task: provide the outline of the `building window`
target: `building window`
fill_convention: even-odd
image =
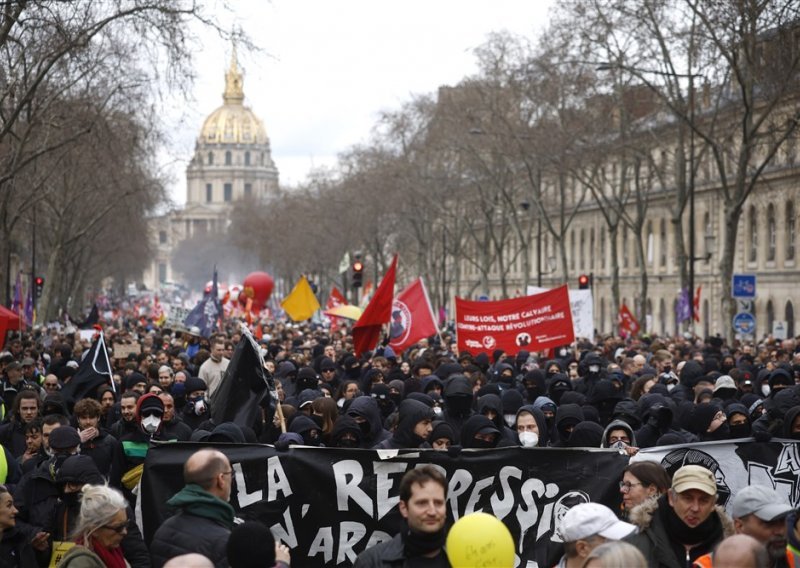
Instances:
[[[206,202],[212,202],[213,198],[213,193],[212,184],[208,183],[210,184],[206,184]]]
[[[167,240],[167,232],[162,230],[163,231],[159,231],[159,244],[166,244]]]
[[[794,260],[795,256],[795,243],[796,223],[793,202],[789,201],[786,205],[786,229],[785,233],[786,245],[786,260]]]
[[[768,300],[766,307],[767,325],[765,333],[770,334],[772,333],[775,317],[774,308],[772,300]]]
[[[580,229],[579,245],[580,267],[582,269],[586,268],[585,257],[585,233],[584,229]]]
[[[230,166],[232,163],[232,155],[230,151],[226,151],[225,156],[225,164],[226,166]]]
[[[245,166],[250,166],[250,160],[251,160],[249,151],[247,151],[246,153],[245,151],[244,160]]]
[[[668,334],[667,333],[667,315],[666,306],[664,298],[659,299],[659,311],[660,327],[659,332],[664,335]]]
[[[167,280],[167,267],[166,263],[159,263],[158,266],[158,279],[159,283],[165,283]]]
[[[750,241],[749,262],[757,262],[758,235],[757,215],[755,206],[751,206],[749,213]]]
[[[624,226],[622,234],[621,247],[621,252],[623,260],[623,268],[628,268],[629,263],[628,252],[628,230],[627,226]]]
[[[655,246],[652,222],[648,220],[646,231],[647,236],[646,247],[646,264],[653,266],[654,262],[654,246]]]
[[[668,247],[667,234],[666,223],[666,219],[662,218],[660,226],[660,266],[665,268],[667,263]],[[666,334],[666,326],[664,326],[663,330]]]
[[[604,270],[606,266],[606,232],[604,226],[600,232],[599,248],[600,268]]]
[[[569,252],[570,260],[570,269],[573,270],[575,269],[576,256],[575,245],[576,245],[575,238],[575,232],[573,229],[570,233],[570,254]]]
[[[768,245],[767,256],[767,261],[775,261],[777,230],[775,218],[774,206],[770,204],[767,210]]]
[[[230,183],[225,183],[224,186],[224,202],[228,202],[232,201],[232,184]]]
[[[208,152],[207,161],[208,161],[208,165],[213,165],[214,161],[214,157],[213,152]]]
[[[795,337],[795,327],[793,307],[792,301],[788,300],[785,307],[785,314],[784,318],[786,321],[787,333],[787,337]]]
[[[590,232],[589,257],[590,266],[590,270],[594,270],[595,266],[595,229],[591,227]]]
[[[244,194],[247,198],[252,196],[252,184],[250,183],[245,183],[244,186]]]

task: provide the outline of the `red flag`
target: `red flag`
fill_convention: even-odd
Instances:
[[[437,328],[428,295],[422,279],[418,278],[398,295],[394,301],[392,307],[389,345],[396,353],[400,353],[421,339],[437,333]]]
[[[347,303],[346,299],[336,286],[333,286],[325,307],[326,311],[342,305],[346,305]],[[330,328],[330,332],[336,332],[339,326],[339,318],[328,316],[331,323]]]
[[[626,305],[622,304],[619,311],[618,318],[619,328],[620,334],[626,337],[631,337],[637,335],[640,329],[640,325],[638,321],[630,311]]]
[[[260,342],[263,338],[263,330],[262,326],[260,322],[256,324],[254,336]]]
[[[702,286],[700,284],[696,290],[693,302],[694,306],[694,319],[696,323],[700,323],[700,304],[701,290]]]
[[[336,286],[333,286],[329,297],[326,303],[325,309],[328,310],[334,308],[338,306],[347,304],[346,299]]]
[[[352,331],[355,353],[357,357],[364,352],[373,349],[376,345],[380,336],[381,326],[390,322],[398,256],[396,254],[389,268],[380,283],[372,299],[359,319],[354,325]]]

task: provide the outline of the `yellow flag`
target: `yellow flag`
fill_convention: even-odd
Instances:
[[[302,276],[291,292],[280,304],[290,318],[295,321],[302,321],[311,318],[315,311],[320,309],[320,305],[311,288],[305,276]]]

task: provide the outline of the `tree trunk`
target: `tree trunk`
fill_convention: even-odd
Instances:
[[[733,318],[736,312],[736,303],[732,297],[732,279],[734,268],[736,252],[736,244],[738,232],[738,224],[742,214],[742,208],[726,201],[724,205],[724,214],[725,222],[722,253],[719,265],[721,276],[721,307],[722,321],[720,327],[729,343],[734,339],[735,333],[733,329]]]

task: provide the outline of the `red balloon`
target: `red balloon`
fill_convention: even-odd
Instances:
[[[273,278],[268,274],[264,272],[252,272],[243,280],[243,293],[245,296],[245,304],[247,298],[252,298],[252,309],[259,312],[267,302],[272,292],[274,284]],[[240,297],[240,303],[242,298]]]

